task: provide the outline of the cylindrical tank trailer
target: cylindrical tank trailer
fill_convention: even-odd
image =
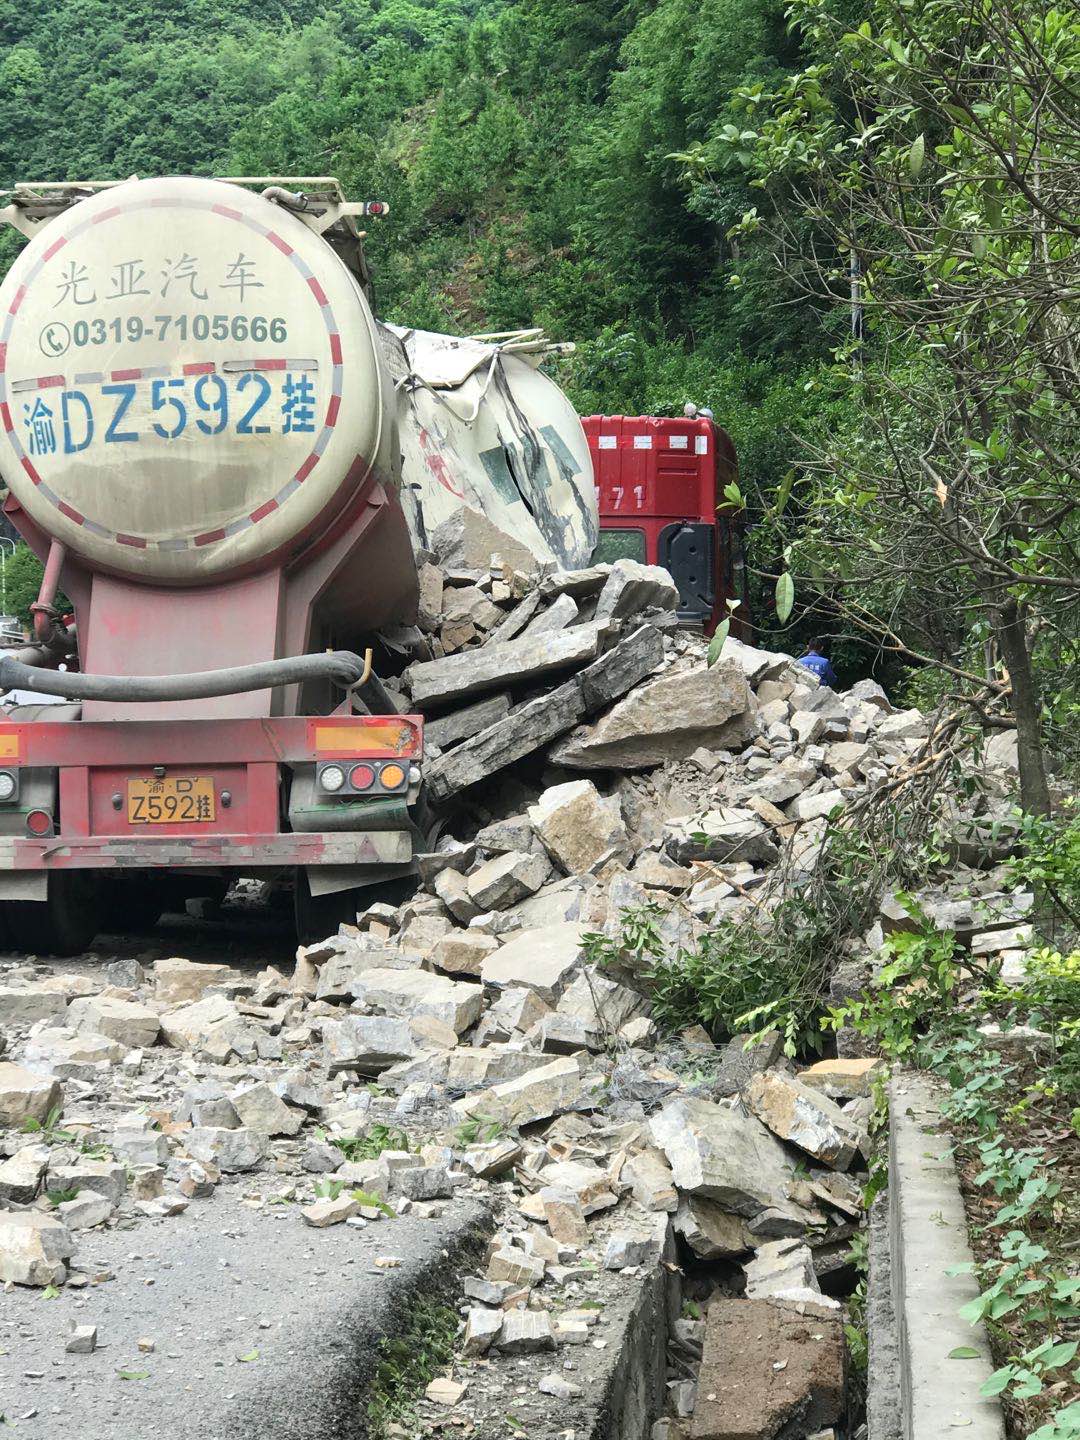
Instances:
[[[4,510],[46,566],[32,646],[0,663],[0,681],[71,702],[18,708],[0,726],[0,914],[14,941],[41,949],[80,949],[97,929],[100,897],[119,886],[130,912],[160,909],[170,883],[209,888],[236,873],[296,872],[300,930],[316,929],[360,884],[409,870],[422,774],[422,719],[397,715],[359,655],[380,633],[414,619],[417,583],[414,555],[467,512],[478,512],[512,552],[569,567],[587,563],[598,535],[592,468],[582,426],[562,392],[535,367],[551,348],[538,332],[458,340],[376,322],[357,217],[386,207],[345,201],[335,181],[223,181],[178,177],[107,184],[18,187],[0,216],[30,238],[0,290],[0,473],[10,492]],[[60,589],[74,602],[78,636],[60,623],[54,602]]]

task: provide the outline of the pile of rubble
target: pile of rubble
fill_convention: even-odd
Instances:
[[[233,1186],[254,1210],[273,1205],[310,1227],[388,1225],[395,1214],[436,1215],[455,1195],[484,1194],[498,1221],[483,1272],[464,1281],[460,1362],[428,1391],[427,1411],[481,1421],[504,1412],[508,1365],[519,1418],[581,1392],[575,1347],[602,1348],[611,1290],[665,1263],[683,1268],[686,1309],[673,1320],[665,1437],[826,1436],[846,1412],[846,1365],[841,1306],[851,1238],[861,1222],[873,1059],[830,1058],[799,1070],[781,1056],[778,1038],[747,1051],[741,1036],[718,1046],[701,1028],[661,1037],[640,988],[593,962],[589,932],[618,933],[624,908],[659,899],[668,911],[660,928],[670,946],[689,945],[716,916],[750,912],[782,851],[796,868],[811,865],[830,816],[910,764],[929,732],[919,711],[897,711],[873,682],[836,695],[790,659],[727,640],[718,663],[706,666],[703,641],[676,628],[674,588],[664,574],[629,562],[543,578],[529,588],[497,561],[484,571],[426,568],[424,619],[433,653],[404,672],[401,704],[429,711],[427,773],[437,795],[461,795],[449,832],[423,857],[419,892],[397,908],[375,903],[329,940],[299,949],[292,975],[166,958],[70,973],[28,961],[0,974],[0,1021],[12,1059],[0,1065],[0,1281],[33,1287],[94,1284],[78,1257],[83,1229],[161,1223]],[[1023,901],[1003,895],[980,945],[1022,950]],[[969,873],[968,891],[993,893],[997,878]],[[534,770],[505,770],[534,754]]]

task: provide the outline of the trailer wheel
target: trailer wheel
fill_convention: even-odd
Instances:
[[[9,901],[2,904],[3,917],[13,946],[27,953],[69,956],[81,953],[89,947],[100,929],[102,895],[98,880],[92,872],[65,871],[49,873],[47,881],[48,891],[46,901]]]

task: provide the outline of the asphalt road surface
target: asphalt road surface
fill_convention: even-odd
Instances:
[[[380,1333],[394,1330],[413,1295],[431,1293],[437,1280],[458,1268],[469,1245],[479,1245],[486,1212],[473,1202],[453,1202],[438,1221],[402,1216],[357,1229],[347,1224],[320,1231],[305,1226],[294,1205],[250,1210],[238,1185],[231,1195],[195,1202],[179,1217],[79,1236],[77,1264],[85,1273],[116,1276],[77,1290],[66,1286],[55,1300],[21,1287],[0,1295],[0,1409],[11,1434],[31,1440],[68,1436],[77,1440],[349,1440],[364,1436],[365,1392]],[[73,1326],[97,1325],[99,1346],[93,1354],[67,1354],[64,1345]],[[139,1351],[140,1338],[154,1343],[151,1354]]]

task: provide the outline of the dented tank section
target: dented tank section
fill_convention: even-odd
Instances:
[[[402,500],[418,547],[428,549],[434,530],[462,506],[479,511],[496,527],[541,560],[569,569],[587,564],[598,539],[598,519],[590,452],[579,417],[560,388],[537,368],[543,358],[567,348],[547,342],[539,330],[461,339],[424,331],[382,325],[383,352],[397,394],[397,422],[403,462]]]

